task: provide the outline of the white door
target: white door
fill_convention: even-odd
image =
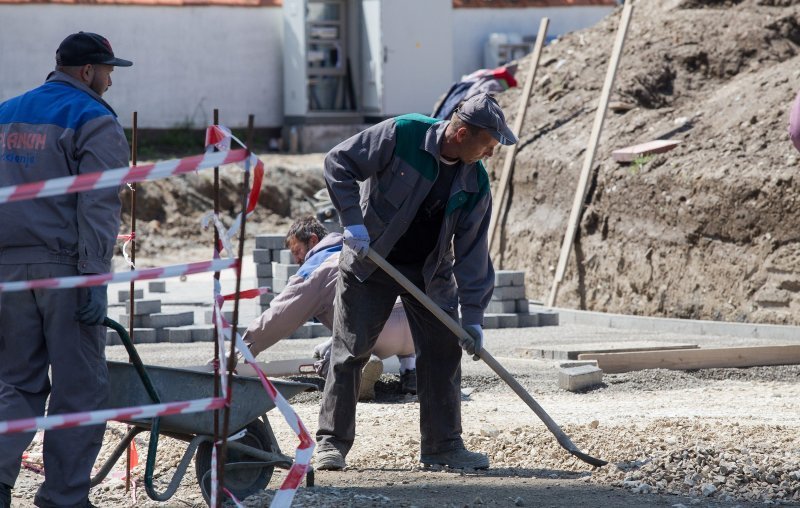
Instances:
[[[452,83],[453,54],[452,17],[452,0],[380,0],[381,31],[383,46],[380,77],[382,84],[382,116],[393,116],[412,112],[430,114],[437,99],[448,90]]]
[[[383,64],[384,55],[381,28],[381,6],[382,0],[362,0],[359,31],[360,35],[361,100],[360,104],[363,114],[381,116],[383,109],[382,102],[383,90],[382,86]]]

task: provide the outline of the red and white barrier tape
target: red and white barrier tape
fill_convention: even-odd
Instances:
[[[39,430],[49,430],[62,429],[101,424],[109,420],[119,420],[146,419],[161,416],[202,412],[222,408],[225,404],[225,399],[221,397],[131,407],[105,410],[89,411],[33,418],[29,418],[0,422],[0,435]]]
[[[280,411],[291,428],[301,441],[296,449],[295,460],[279,490],[277,490],[270,506],[274,508],[290,507],[297,489],[301,484],[305,475],[308,470],[315,446],[315,442],[299,417],[288,402],[265,375],[256,362],[255,358],[244,342],[240,334],[235,333],[236,346],[246,362],[254,368],[267,394]],[[226,298],[217,293],[215,300],[215,307],[216,323],[219,331],[218,337],[224,351],[224,338],[230,339],[234,333],[231,324],[224,319],[220,308],[222,303]],[[225,379],[224,372],[221,377]]]
[[[131,232],[130,234],[124,235],[118,235],[117,238],[119,240],[124,240],[125,242],[122,247],[121,250],[125,261],[130,267],[135,269],[135,266],[129,254],[129,247],[136,237],[135,233]]]
[[[200,155],[132,167],[125,167],[98,172],[63,177],[0,188],[0,204],[11,202],[47,197],[119,186],[127,183],[161,179],[194,171],[248,160],[248,151],[241,149],[218,152],[210,152]]]
[[[245,171],[250,171],[252,166],[253,177],[245,211],[247,216],[251,215],[257,205],[261,190],[265,171],[263,163],[255,154],[251,153],[249,158],[245,162]],[[225,227],[213,211],[205,215],[202,220],[204,228],[207,228],[212,219],[219,232],[220,243],[216,248],[220,251],[225,250],[229,252],[229,256],[234,255],[231,249],[230,241],[239,231],[242,219],[242,213],[238,214],[229,229]],[[210,151],[215,148],[224,151],[230,150],[232,140],[244,148],[246,148],[245,144],[239,139],[226,127],[218,125],[212,125],[207,128],[206,135],[206,150]]]
[[[95,286],[118,282],[129,282],[133,280],[144,280],[173,277],[197,273],[220,271],[224,269],[232,268],[238,265],[238,259],[217,259],[216,260],[177,265],[170,265],[162,267],[136,270],[124,272],[113,272],[102,274],[46,279],[6,282],[0,282],[0,292],[11,292],[45,288],[57,289]]]

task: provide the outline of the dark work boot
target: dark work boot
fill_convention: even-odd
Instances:
[[[0,508],[10,508],[11,504],[11,487],[5,484],[0,483]]]
[[[400,377],[401,393],[404,394],[417,394],[417,384],[416,369],[412,369],[401,373]]]
[[[443,465],[455,469],[489,469],[489,460],[487,456],[483,454],[475,452],[471,452],[465,449],[457,449],[435,454],[422,454],[420,460],[425,466],[436,465]]]

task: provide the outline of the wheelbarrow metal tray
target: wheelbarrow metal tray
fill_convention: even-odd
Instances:
[[[162,402],[174,402],[213,397],[214,381],[214,374],[187,369],[146,365],[145,368]],[[269,398],[258,378],[232,376],[232,401],[230,417],[230,430],[239,430],[273,408],[274,404]],[[141,379],[131,363],[107,361],[111,390],[107,408],[111,409],[154,404],[145,389]],[[191,435],[212,435],[214,428],[213,411],[161,417],[160,431]],[[302,392],[316,389],[315,385],[284,380],[270,379],[277,390],[288,400]],[[131,420],[131,424],[144,427],[150,427],[150,420]]]

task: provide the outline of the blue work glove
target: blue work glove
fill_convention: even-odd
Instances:
[[[86,325],[102,325],[107,314],[107,288],[105,285],[88,287],[88,301],[76,311],[74,319],[79,322]]]
[[[355,224],[357,225],[346,226],[344,230],[343,239],[344,243],[354,251],[358,259],[362,259],[367,255],[370,245],[370,240],[368,232],[365,226],[361,224]]]
[[[471,325],[465,325],[464,330],[468,332],[471,338],[461,337],[459,339],[459,344],[467,353],[473,356],[473,360],[479,360],[479,354],[481,350],[483,341],[483,334],[481,326],[476,324]]]

